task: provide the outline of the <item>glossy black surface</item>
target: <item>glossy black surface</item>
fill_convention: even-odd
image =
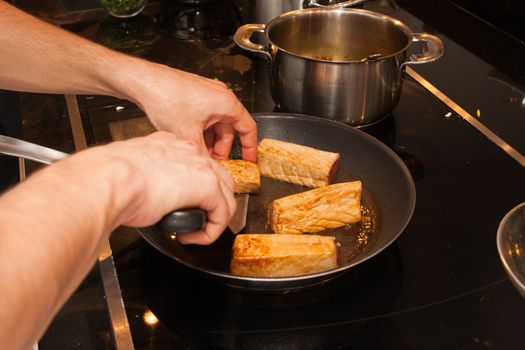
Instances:
[[[370,261],[353,269],[330,284],[304,293],[284,295],[260,295],[230,290],[176,264],[141,242],[133,268],[121,270],[120,277],[136,348],[191,348],[304,349],[360,347],[365,348],[418,348],[433,349],[456,348],[518,348],[524,344],[520,338],[525,322],[525,303],[506,277],[497,254],[495,236],[499,221],[509,209],[525,199],[525,189],[522,185],[525,171],[518,163],[450,109],[411,78],[406,77],[400,103],[385,122],[367,131],[390,146],[407,164],[416,182],[417,196],[416,210],[410,224],[394,246]],[[446,53],[442,60],[413,68],[520,151],[525,151],[523,93],[515,86],[492,79],[496,75],[504,80],[519,77],[523,70],[507,79],[504,67],[494,66],[403,9],[386,6],[378,9],[406,22],[413,30],[436,33],[444,39]],[[227,56],[241,56],[251,59],[250,69],[239,76],[231,69],[225,80],[243,88],[236,91],[251,111],[267,111],[274,108],[267,91],[266,64],[256,57],[232,47]],[[161,320],[154,327],[146,326],[142,316],[150,310]],[[517,67],[517,57],[507,57],[508,66]],[[447,17],[441,13],[432,13],[444,22]],[[246,90],[244,81],[256,82]]]
[[[43,337],[39,342],[39,350],[54,349],[69,349],[110,350],[115,349],[114,339],[114,335],[109,316],[107,310],[105,294],[99,268],[95,265],[83,282],[57,315]]]
[[[506,212],[525,199],[525,168],[410,77],[406,76],[399,104],[383,123],[364,130],[388,145],[402,158],[414,178],[417,193],[416,208],[410,223],[398,240],[384,252],[326,285],[300,293],[286,294],[255,294],[229,289],[173,262],[143,242],[134,230],[122,229],[115,232],[111,241],[133,340],[137,349],[344,349],[353,347],[371,349],[514,349],[523,348],[522,332],[525,327],[525,303],[506,276],[496,250],[496,228]],[[411,67],[521,153],[525,153],[524,43],[447,1],[400,0],[365,4],[364,8],[386,13],[403,21],[415,32],[434,33],[444,40],[445,56],[434,63]],[[162,22],[163,15],[155,13],[144,18],[157,36],[133,52],[149,59],[218,79],[228,84],[251,112],[270,112],[275,108],[269,94],[267,62],[236,47],[230,39],[231,30],[205,30],[206,36],[188,39],[168,34],[167,28],[178,29],[177,24]],[[80,96],[79,100],[90,145],[111,140],[108,122],[143,116],[142,112],[128,102],[104,97]],[[69,27],[94,40],[101,23],[94,21]],[[238,1],[241,19],[253,18],[254,1]],[[218,2],[229,7],[230,2]]]
[[[501,31],[512,36],[521,42],[525,42],[525,28],[521,23],[521,16],[525,10],[525,4],[519,0],[490,0],[481,2],[474,0],[449,0],[455,5],[481,19]]]
[[[525,324],[525,303],[506,277],[496,252],[495,235],[499,221],[508,210],[525,198],[525,190],[520,186],[525,172],[522,167],[465,122],[455,117],[442,117],[448,110],[412,80],[406,80],[406,90],[416,93],[417,98],[406,93],[395,111],[394,120],[387,134],[381,134],[405,160],[416,175],[417,203],[415,213],[408,227],[392,248],[326,286],[306,294],[269,296],[227,291],[223,287],[185,270],[147,246],[143,246],[145,256],[134,268],[120,274],[124,298],[133,307],[128,310],[136,347],[162,348],[170,344],[176,348],[294,348],[301,349],[361,347],[368,348],[423,348],[428,349],[489,347],[500,348],[519,348],[522,343],[520,335]],[[161,321],[153,328],[145,326],[141,316],[151,309]]]

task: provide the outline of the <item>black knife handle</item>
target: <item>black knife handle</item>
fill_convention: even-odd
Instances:
[[[207,215],[204,210],[197,208],[190,209],[182,209],[173,211],[167,214],[156,224],[156,228],[161,231],[168,233],[170,232],[183,233],[195,232],[203,229],[207,221]]]

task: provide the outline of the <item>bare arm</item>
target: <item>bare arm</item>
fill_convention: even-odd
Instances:
[[[205,149],[203,131],[213,136],[208,146],[211,153],[218,158],[227,158],[235,130],[240,133],[244,159],[255,161],[257,136],[255,122],[237,98],[223,83],[117,52],[44,22],[0,0],[0,88],[12,90],[51,93],[94,94],[109,95],[127,99],[135,103],[143,110],[158,129],[169,131],[182,138],[197,142]]]
[[[184,207],[200,207],[208,211],[208,222],[204,231],[185,237],[186,243],[210,243],[223,231],[235,209],[232,180],[210,157],[199,155],[198,146],[176,140],[171,134],[157,133],[151,136],[94,148],[78,153],[35,174],[21,184],[0,197],[0,274],[2,282],[0,304],[0,343],[4,349],[28,349],[43,333],[58,310],[77,287],[93,265],[103,242],[118,225],[145,226],[157,221],[168,211]]]
[[[66,92],[83,94],[84,93],[113,94],[115,90],[111,83],[99,77],[110,73],[111,66],[119,59],[117,53],[40,20],[0,0],[0,42],[3,48],[0,52],[0,84],[2,88],[12,90],[51,93],[62,93]]]

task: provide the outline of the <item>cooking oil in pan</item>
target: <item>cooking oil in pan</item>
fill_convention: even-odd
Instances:
[[[376,218],[378,207],[364,185],[361,201],[361,211],[362,217],[360,222],[333,229],[328,229],[314,234],[335,237],[339,245],[339,266],[351,265],[354,261],[374,247],[374,243],[377,237],[374,233],[377,229]],[[312,189],[306,187],[263,177],[261,180],[261,191],[259,194],[250,196],[247,224],[245,232],[254,233],[271,233],[272,229],[268,222],[268,208],[273,200],[293,194],[306,191]],[[343,169],[339,169],[335,183],[356,180],[356,178],[351,176]]]
[[[342,230],[338,229],[334,233],[336,239],[341,245],[339,253],[340,264],[345,265],[350,264],[362,254],[367,252],[372,247],[376,237],[374,233],[376,226],[374,211],[370,203],[366,205],[361,205],[361,221],[357,223],[345,226]],[[328,230],[326,234],[331,234]]]

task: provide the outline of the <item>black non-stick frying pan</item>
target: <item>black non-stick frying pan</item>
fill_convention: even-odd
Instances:
[[[228,229],[223,233],[217,242],[209,246],[191,246],[178,244],[175,234],[160,234],[154,230],[146,228],[137,229],[143,238],[160,251],[169,257],[208,276],[228,285],[241,288],[262,291],[278,291],[300,289],[316,285],[328,281],[354,266],[376,255],[393,242],[403,231],[411,218],[415,205],[415,186],[409,171],[399,157],[385,145],[362,131],[332,120],[306,116],[273,113],[253,115],[257,122],[259,141],[263,138],[270,138],[297,143],[340,154],[340,167],[335,182],[358,180],[363,182],[362,204],[363,208],[363,219],[360,223],[338,229],[327,230],[318,234],[335,236],[340,245],[338,268],[318,273],[291,277],[271,278],[236,276],[229,272],[232,245],[235,237]],[[290,194],[308,190],[308,188],[263,178],[261,184],[261,194],[250,196],[247,223],[244,233],[271,233],[270,228],[267,223],[267,209],[271,200]],[[240,147],[237,141],[232,150],[232,157],[240,156]]]

